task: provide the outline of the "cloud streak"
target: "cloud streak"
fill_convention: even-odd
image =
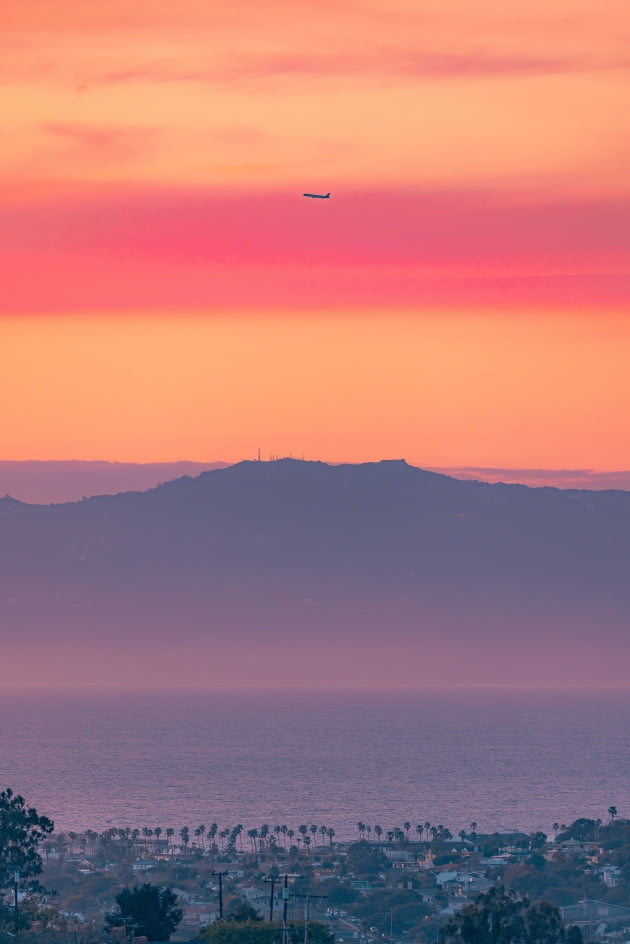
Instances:
[[[431,51],[421,52],[415,47],[398,46],[370,53],[306,54],[289,54],[280,52],[274,55],[245,57],[219,67],[200,64],[194,68],[179,68],[167,62],[148,63],[142,67],[86,72],[81,81],[88,87],[101,84],[164,83],[250,84],[300,76],[323,80],[333,77],[355,77],[374,81],[392,78],[439,80],[583,74],[630,69],[630,57],[607,59],[585,56],[581,58],[522,56],[501,56],[480,52],[476,53],[447,54]]]
[[[300,193],[164,188],[91,188],[82,197],[40,205],[8,207],[0,223],[0,236],[15,250],[90,250],[106,252],[123,248],[134,255],[173,260],[197,257],[235,263],[269,263],[290,261],[321,264],[412,264],[445,265],[470,264],[478,274],[485,263],[496,271],[511,260],[529,261],[532,271],[616,269],[628,263],[630,254],[630,200],[547,200],[534,203],[508,193],[475,191],[426,192],[402,188],[334,192],[330,203],[319,206],[303,200]],[[61,133],[84,147],[119,146],[118,134],[73,128]]]
[[[561,489],[596,490],[630,490],[630,470],[604,471],[593,469],[565,469],[505,468],[460,466],[432,468],[433,471],[464,479],[470,479],[494,483],[499,482],[521,484],[533,487],[553,487]]]
[[[91,125],[81,122],[64,123],[60,122],[50,122],[43,125],[42,130],[47,137],[72,151],[74,159],[87,161],[96,159],[100,162],[131,160],[152,150],[159,139],[159,133],[153,129]]]
[[[8,209],[0,224],[0,237],[7,248],[3,258],[3,311],[62,310],[84,306],[149,308],[162,304],[189,308],[329,304],[364,306],[370,297],[405,305],[425,303],[450,305],[465,298],[470,305],[545,302],[569,305],[620,304],[628,289],[630,273],[630,202],[596,201],[523,204],[500,195],[467,192],[437,194],[400,190],[334,194],[330,203],[313,206],[298,195],[175,191],[122,190],[89,193],[82,201]],[[28,269],[41,273],[35,283],[28,276]]]

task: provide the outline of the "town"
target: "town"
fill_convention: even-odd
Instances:
[[[570,826],[555,823],[549,833],[480,833],[475,822],[455,836],[444,825],[406,822],[391,828],[357,822],[355,839],[338,841],[333,829],[315,824],[218,827],[216,823],[189,828],[112,828],[102,831],[52,833],[39,845],[42,861],[41,885],[45,891],[28,940],[91,942],[121,939],[104,931],[105,917],[113,911],[119,890],[147,884],[173,890],[182,913],[172,941],[200,940],[214,924],[233,915],[299,926],[300,940],[315,940],[317,926],[326,925],[338,944],[435,942],[444,925],[479,896],[498,886],[533,902],[545,901],[559,910],[566,928],[580,929],[575,940],[623,942],[630,940],[630,821],[619,817],[616,808],[610,806],[606,820],[576,819]],[[16,909],[36,908],[27,886],[13,891]],[[73,933],[73,938],[54,937],[63,931]]]

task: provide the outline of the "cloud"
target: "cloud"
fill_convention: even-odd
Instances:
[[[452,272],[459,263],[463,274],[510,274],[512,261],[521,262],[521,275],[558,271],[564,274],[596,270],[624,271],[630,260],[630,199],[542,199],[526,203],[518,196],[494,191],[468,190],[425,191],[411,188],[384,188],[334,192],[329,203],[318,205],[302,199],[300,190],[261,193],[254,190],[128,187],[90,188],[74,199],[27,207],[6,207],[0,225],[0,233],[15,234],[13,248],[20,248],[20,233],[24,234],[24,249],[110,250],[114,231],[116,248],[126,247],[137,256],[176,260],[198,255],[233,263],[287,262],[334,265],[421,265],[431,272],[444,265]],[[86,148],[119,147],[117,134],[73,128],[60,132]],[[51,244],[47,221],[63,222],[63,238]]]
[[[110,69],[88,69],[82,80],[86,86],[143,83],[166,83],[249,84],[295,77],[324,80],[333,77],[372,79],[447,79],[538,76],[595,72],[630,69],[630,56],[604,58],[591,55],[584,56],[501,54],[487,50],[446,53],[420,49],[416,46],[397,45],[365,52],[352,50],[333,53],[291,53],[281,50],[271,54],[231,57],[229,62],[182,67],[166,60]]]
[[[269,0],[264,5],[251,0],[236,0],[230,5],[207,4],[196,0],[184,0],[176,6],[162,1],[137,0],[132,6],[123,0],[85,4],[53,4],[46,0],[20,0],[3,19],[3,48],[8,51],[0,68],[4,75],[57,75],[74,76],[76,86],[118,83],[254,83],[285,78],[398,77],[435,79],[542,75],[630,68],[626,37],[628,28],[627,8],[616,0],[603,0],[596,20],[588,0],[556,0],[553,7],[516,0],[500,8],[490,0],[426,2],[333,2],[329,0]]]
[[[156,145],[158,134],[157,130],[134,127],[119,127],[91,125],[80,122],[46,122],[42,129],[45,135],[65,145],[78,152],[78,156],[84,159],[97,158],[101,160],[127,160],[144,154]]]
[[[630,201],[551,202],[524,206],[501,195],[476,192],[429,193],[409,190],[373,191],[334,194],[329,202],[314,205],[294,194],[108,188],[87,193],[80,199],[5,208],[0,224],[0,236],[6,248],[0,265],[3,284],[2,311],[111,310],[246,308],[411,305],[524,306],[548,304],[581,308],[624,305],[630,284]]]
[[[432,468],[431,470],[459,478],[479,480],[494,483],[499,482],[519,484],[535,487],[549,486],[564,489],[604,490],[613,489],[630,491],[630,470],[604,471],[589,469],[562,469],[508,468],[461,466]]]

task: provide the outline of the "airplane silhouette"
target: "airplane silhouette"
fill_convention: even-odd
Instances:
[[[303,196],[306,197],[320,199],[325,199],[330,198],[330,191],[326,194],[304,193]]]

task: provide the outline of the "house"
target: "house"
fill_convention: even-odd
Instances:
[[[600,848],[597,843],[588,841],[582,841],[574,839],[570,839],[559,843],[560,849],[566,854],[578,855],[582,854],[591,856],[599,852]]]
[[[436,881],[438,885],[442,887],[449,883],[453,883],[457,882],[458,876],[458,871],[443,871],[436,874]]]
[[[562,907],[560,909],[561,915],[564,921],[571,924],[590,923],[626,918],[630,918],[630,907],[623,906],[591,899],[583,899],[575,905]]]
[[[602,881],[606,886],[611,888],[617,886],[621,879],[621,872],[618,866],[608,865],[598,870]]]

